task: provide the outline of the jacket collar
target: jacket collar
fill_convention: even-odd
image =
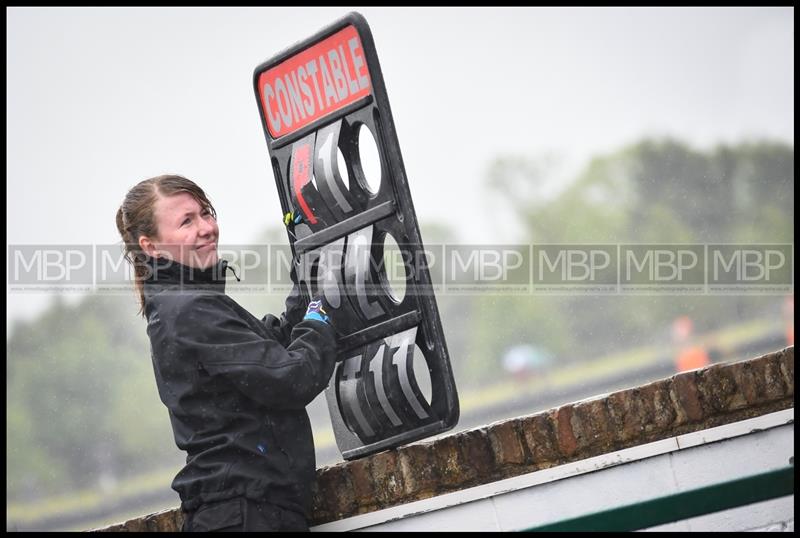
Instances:
[[[168,287],[178,287],[184,290],[204,290],[224,293],[226,280],[224,275],[228,269],[233,270],[228,264],[227,260],[221,259],[215,265],[205,269],[191,267],[163,258],[156,258],[148,257],[146,261],[148,273],[144,281],[145,292],[157,292]]]

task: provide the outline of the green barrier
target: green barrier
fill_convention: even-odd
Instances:
[[[793,494],[794,490],[794,467],[790,466],[761,474],[671,495],[647,501],[544,525],[526,529],[522,532],[611,531],[632,531],[651,527]]]

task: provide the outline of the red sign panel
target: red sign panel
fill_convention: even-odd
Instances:
[[[350,25],[259,75],[258,89],[269,132],[273,139],[292,133],[350,104],[371,93],[371,83],[362,45],[355,26]]]

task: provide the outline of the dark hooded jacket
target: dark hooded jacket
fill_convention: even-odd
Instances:
[[[315,454],[309,419],[305,407],[326,387],[335,365],[336,341],[334,329],[324,322],[302,319],[306,308],[295,286],[286,301],[287,309],[280,319],[268,314],[260,321],[224,293],[226,260],[204,271],[174,263],[150,260],[151,273],[144,284],[146,318],[154,369],[160,398],[168,408],[177,447],[187,452],[186,465],[176,476],[171,486],[180,494],[182,510],[194,510],[201,504],[242,496],[261,502],[267,502],[308,516],[311,484],[315,477]]]

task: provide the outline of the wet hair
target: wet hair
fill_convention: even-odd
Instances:
[[[151,271],[147,263],[149,256],[140,248],[139,241],[140,236],[158,237],[159,233],[154,213],[155,204],[159,198],[171,196],[185,192],[192,196],[204,210],[208,210],[215,219],[217,213],[202,188],[187,178],[177,175],[162,175],[142,181],[128,191],[122,204],[116,213],[116,224],[124,245],[124,256],[134,269],[134,284],[140,307],[139,313],[144,315],[144,296],[143,283]]]

